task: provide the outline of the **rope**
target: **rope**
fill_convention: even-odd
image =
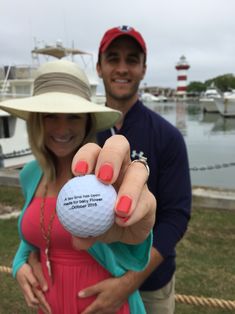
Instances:
[[[235,308],[235,301],[218,299],[214,298],[209,298],[201,297],[176,294],[175,297],[176,302],[183,303],[191,305],[197,305],[211,307],[216,308],[220,308],[230,310],[234,310]]]
[[[234,310],[235,308],[235,301],[219,299],[215,298],[208,298],[195,296],[189,295],[176,294],[175,297],[176,302],[191,305],[201,306],[205,306],[213,308],[220,308],[230,310]],[[2,266],[0,264],[0,272],[12,274],[12,270],[10,267]]]
[[[226,168],[235,166],[235,162],[231,162],[229,163],[225,163],[212,165],[202,166],[204,165],[200,166],[190,167],[190,171],[201,171],[212,170],[216,170],[224,168]]]
[[[5,266],[1,266],[0,264],[0,272],[7,273],[11,274],[12,272],[12,268]]]

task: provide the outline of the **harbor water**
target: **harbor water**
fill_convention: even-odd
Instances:
[[[200,186],[227,189],[235,189],[235,118],[225,118],[218,113],[203,113],[198,102],[189,103],[183,102],[148,103],[144,104],[151,109],[157,112],[167,120],[179,129],[184,137],[187,147],[189,159],[192,184],[194,186]]]

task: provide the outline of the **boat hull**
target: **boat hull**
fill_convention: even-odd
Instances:
[[[206,112],[218,112],[218,108],[217,107],[214,99],[212,97],[211,99],[207,98],[203,98],[199,100],[200,103],[203,111]]]
[[[221,115],[222,115],[226,117],[235,117],[235,96],[231,96],[233,97],[228,97],[216,100],[216,104],[217,108]]]

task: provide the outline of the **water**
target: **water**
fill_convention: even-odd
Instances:
[[[218,113],[203,113],[198,103],[192,103],[194,104],[177,102],[175,103],[168,102],[166,103],[146,103],[147,106],[160,114],[179,129],[183,135],[187,146],[191,173],[192,184],[195,186],[201,186],[221,188],[235,189],[235,166],[230,165],[231,163],[235,163],[235,118],[224,118]],[[193,170],[192,168],[207,168],[205,170]],[[211,167],[211,170],[207,169]]]

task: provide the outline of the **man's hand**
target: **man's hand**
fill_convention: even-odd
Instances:
[[[84,311],[80,314],[111,314],[115,313],[119,310],[122,305],[134,291],[138,289],[145,280],[162,262],[163,258],[159,252],[155,248],[151,248],[151,253],[150,260],[148,266],[144,270],[139,272],[129,271],[121,277],[115,278],[111,278],[103,281],[95,285],[82,290],[78,293],[78,297],[87,297],[93,295],[97,296],[96,300]]]
[[[51,314],[51,310],[49,305],[46,300],[43,292],[39,283],[39,282],[35,276],[30,265],[26,264],[24,264],[18,271],[16,277],[17,280],[23,293],[25,300],[27,304],[30,308],[36,308],[40,307],[43,311],[46,314]]]
[[[87,309],[80,314],[115,314],[126,301],[129,295],[133,291],[130,291],[130,285],[123,283],[127,281],[125,276],[117,278],[110,278],[103,281],[97,284],[87,288],[79,292],[78,297],[82,298],[92,296],[97,296],[96,300],[86,308]]]
[[[38,252],[31,252],[28,259],[28,264],[31,266],[34,276],[37,278],[39,285],[44,292],[46,292],[48,289],[48,285],[43,273],[42,268],[42,267],[41,263],[39,259]]]

